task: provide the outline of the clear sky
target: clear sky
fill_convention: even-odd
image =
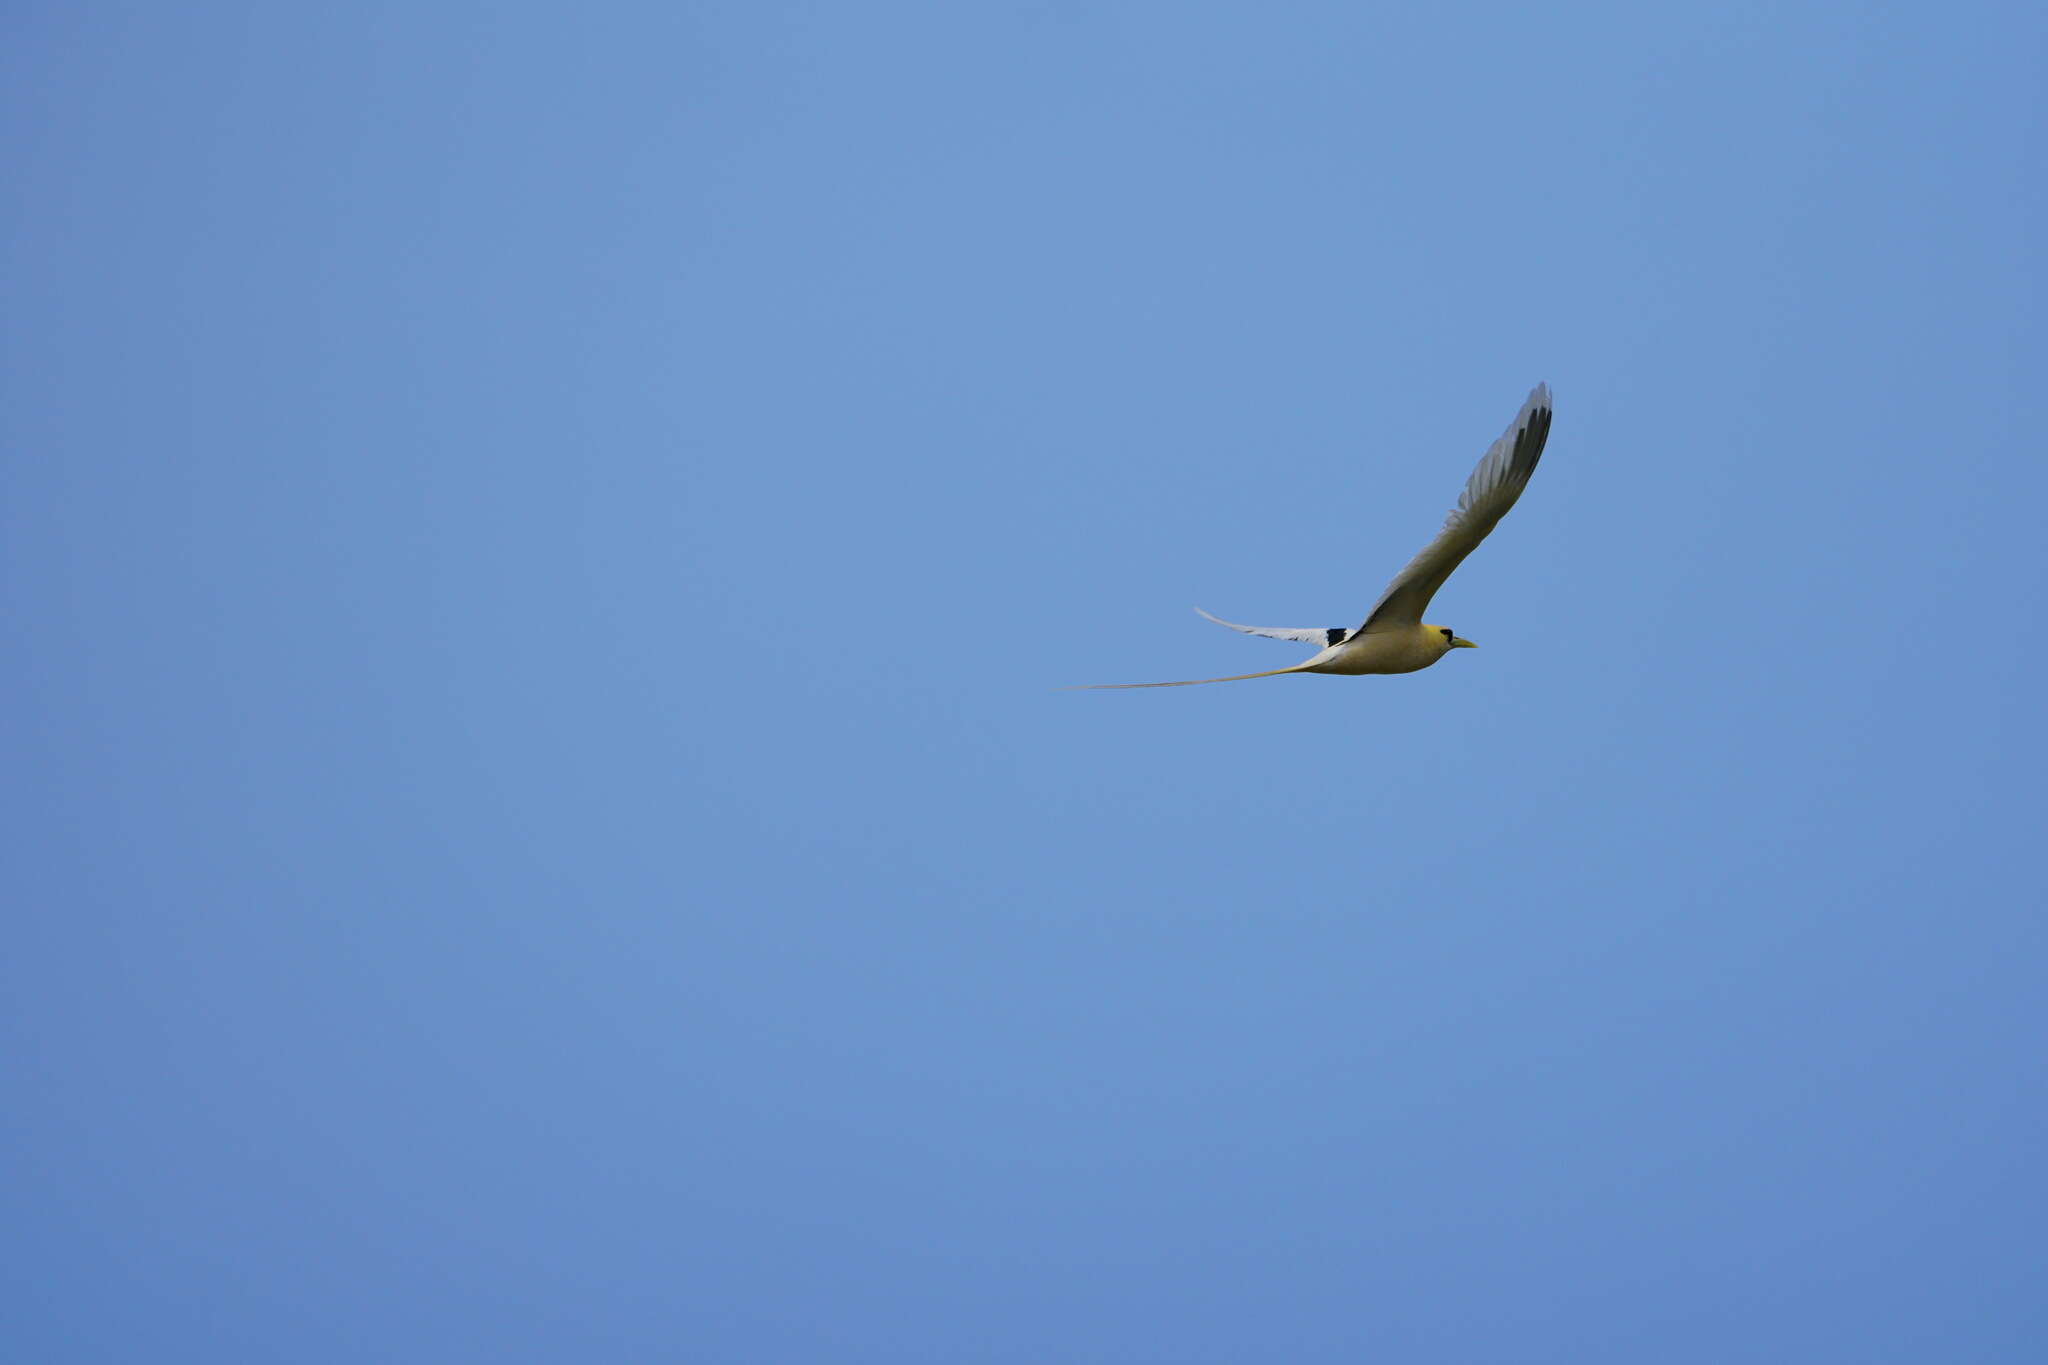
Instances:
[[[27,1362],[1351,1363],[2036,1362],[2048,1358],[2043,832],[2045,20],[2038,4],[732,4],[23,4],[5,22],[4,684],[5,1358]],[[1279,668],[1301,654],[1197,619],[1350,626],[1437,525],[1475,460],[1539,379],[1558,394],[1551,448],[1526,497],[1430,613],[1482,646],[1405,678],[1294,677],[1152,693],[1056,688]]]

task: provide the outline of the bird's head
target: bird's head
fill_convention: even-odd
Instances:
[[[1426,625],[1422,628],[1440,641],[1443,652],[1458,648],[1478,648],[1474,642],[1458,637],[1451,628],[1432,625]]]

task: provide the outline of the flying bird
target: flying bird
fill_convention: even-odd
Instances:
[[[1480,460],[1437,536],[1392,580],[1359,628],[1268,628],[1235,624],[1196,609],[1205,618],[1239,632],[1313,645],[1319,652],[1292,667],[1226,677],[1153,683],[1086,685],[1097,690],[1181,686],[1301,673],[1354,674],[1403,674],[1431,666],[1453,649],[1478,647],[1448,627],[1425,623],[1421,616],[1454,569],[1477,547],[1521,496],[1543,453],[1552,418],[1552,399],[1547,385],[1539,384],[1530,394],[1513,422]]]

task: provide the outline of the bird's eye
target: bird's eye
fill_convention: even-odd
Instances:
[[[1442,634],[1446,639],[1450,639],[1454,638],[1453,631],[1448,628],[1440,628]]]

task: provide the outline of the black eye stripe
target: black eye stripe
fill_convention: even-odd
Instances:
[[[1448,628],[1440,628],[1442,635],[1448,639],[1455,638],[1452,630]]]

